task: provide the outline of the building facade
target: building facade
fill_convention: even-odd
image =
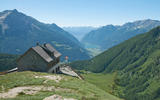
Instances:
[[[45,44],[41,45],[37,44],[37,46],[33,47],[28,50],[21,56],[19,58],[17,61],[18,69],[18,71],[31,71],[44,72],[57,73],[59,70],[59,66],[61,53],[58,52],[54,47],[49,44]]]

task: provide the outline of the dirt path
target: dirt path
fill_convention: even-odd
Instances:
[[[63,79],[62,78],[62,77],[58,75],[49,75],[45,76],[35,76],[35,78],[44,78],[48,80],[55,80],[53,81],[58,82]]]
[[[30,86],[32,87],[17,87],[9,90],[8,92],[0,93],[0,98],[12,98],[16,97],[19,93],[23,92],[27,94],[34,94],[41,90],[42,87],[34,87]]]
[[[8,90],[8,92],[6,92],[0,93],[0,98],[14,98],[19,94],[21,93],[26,94],[33,95],[40,91],[54,91],[69,92],[77,92],[75,91],[70,89],[57,87],[51,86],[46,87],[44,86],[24,86],[22,87],[16,87],[12,89]],[[64,99],[67,100],[74,100],[72,99]],[[58,98],[57,100],[59,100]]]
[[[42,90],[45,91],[51,91],[55,90],[55,87],[53,86],[48,87],[40,86],[26,86],[22,87],[18,87],[11,89],[7,92],[0,93],[0,98],[14,98],[20,93],[28,94],[33,95]]]
[[[69,98],[63,98],[62,96],[58,95],[54,95],[47,97],[42,100],[75,100],[77,99]]]

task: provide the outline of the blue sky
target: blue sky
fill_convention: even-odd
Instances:
[[[147,19],[151,19],[160,20],[160,0],[0,0],[0,11],[13,9],[17,9],[17,10],[35,18],[42,22],[47,23],[55,23],[60,26],[101,26],[109,24],[119,25],[123,24],[127,22],[131,22],[137,20]]]

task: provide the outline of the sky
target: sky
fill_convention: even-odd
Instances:
[[[94,26],[94,27],[107,25],[110,24],[117,25],[121,25],[127,22],[130,22],[138,20],[149,19],[160,20],[160,0],[0,0],[0,11],[16,9],[20,12],[24,13],[27,15],[31,16],[36,19],[42,22],[47,23],[54,23],[62,27],[65,26]]]

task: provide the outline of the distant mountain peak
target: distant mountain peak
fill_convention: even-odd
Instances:
[[[160,26],[160,21],[156,20],[149,19],[146,19],[142,20],[138,20],[133,22],[129,22],[125,24],[118,26],[112,25],[108,25],[101,27],[96,30],[92,31],[84,36],[82,40],[83,44],[86,45],[87,48],[88,44],[94,44],[95,49],[96,48],[100,48],[101,50],[105,50],[124,41],[125,40],[126,40],[132,37],[138,35],[136,34],[141,34],[146,32],[153,28],[158,27],[156,26]]]
[[[2,11],[4,12],[0,13],[0,20],[4,20],[11,12],[11,11],[6,10],[8,11]]]
[[[11,10],[6,10],[2,12],[0,12],[0,23],[1,23],[11,14],[15,14],[20,13],[15,9]]]
[[[1,13],[2,15],[8,13],[19,13],[17,9],[12,9],[14,10],[5,10],[2,12]]]
[[[16,9],[11,10],[14,12],[18,12],[18,10]]]
[[[105,28],[114,29],[117,27],[111,24],[109,25],[104,26],[101,28]]]
[[[2,34],[5,34],[5,30],[8,29],[8,25],[4,23],[5,19],[12,13],[16,13],[19,12],[15,9],[13,10],[6,10],[0,13],[0,22]]]
[[[151,22],[160,22],[159,20],[146,19],[142,20],[137,20],[133,22],[128,22],[123,25],[124,26],[130,24],[141,24]]]

